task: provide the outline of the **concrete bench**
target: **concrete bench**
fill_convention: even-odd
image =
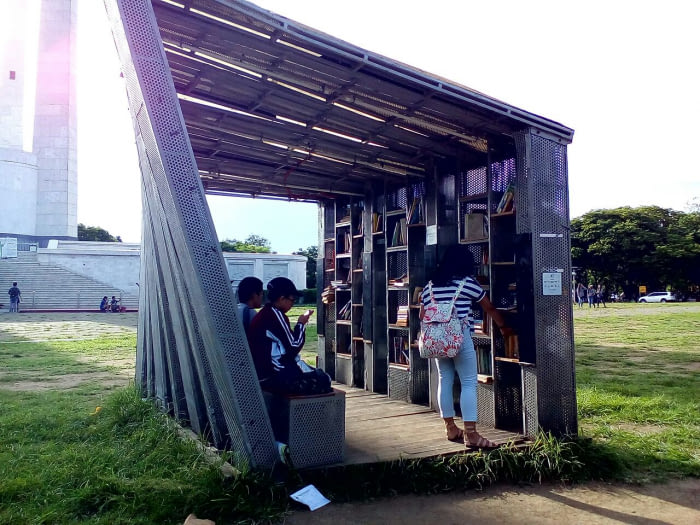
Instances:
[[[294,396],[280,395],[263,392],[264,397],[276,440],[288,444],[289,454],[294,468],[307,468],[342,463],[345,438],[345,392],[334,388],[331,393],[307,396]]]

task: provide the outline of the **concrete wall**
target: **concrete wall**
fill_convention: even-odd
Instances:
[[[140,244],[124,243],[69,241],[54,241],[49,242],[49,248],[39,248],[37,256],[39,262],[58,266],[118,288],[129,294],[138,295],[138,288],[140,260]],[[290,278],[300,290],[306,288],[306,257],[297,255],[237,253],[224,253],[224,258],[229,276],[235,286],[245,276],[257,276],[265,284],[274,277],[282,276]]]
[[[36,219],[36,236],[77,236],[77,126],[75,69],[77,17],[77,0],[42,1],[39,31],[39,55],[37,67],[37,84],[33,151],[37,156],[38,173]]]
[[[34,235],[36,230],[37,165],[35,155],[24,152],[20,149],[14,149],[0,148],[0,234],[25,235]]]

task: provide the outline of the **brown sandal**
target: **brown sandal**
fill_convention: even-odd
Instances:
[[[464,433],[454,422],[454,418],[443,418],[445,422],[447,440],[452,442],[461,443],[464,441]]]
[[[497,448],[499,445],[482,436],[477,432],[469,432],[465,434],[464,442],[467,447],[473,448],[477,448],[490,449]]]

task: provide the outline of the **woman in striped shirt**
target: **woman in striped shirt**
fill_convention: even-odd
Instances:
[[[464,283],[455,302],[456,314],[463,323],[464,339],[461,350],[454,358],[444,358],[436,359],[439,377],[438,390],[438,401],[441,415],[446,425],[447,440],[461,442],[470,447],[491,448],[498,446],[479,434],[476,429],[477,411],[477,359],[471,335],[473,327],[472,301],[476,301],[484,311],[494,320],[504,337],[513,335],[512,329],[506,326],[503,316],[493,305],[477,281],[471,276],[473,272],[473,258],[466,246],[454,245],[448,248],[441,260],[430,282],[424,287],[421,297],[420,319],[423,319],[424,309],[431,303],[431,291],[436,303],[449,303],[455,296],[462,282]],[[464,426],[464,432],[454,422],[455,413],[452,393],[455,371],[459,376],[461,387],[460,404]]]

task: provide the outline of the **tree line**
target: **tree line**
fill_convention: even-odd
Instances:
[[[571,221],[571,246],[572,266],[577,269],[577,280],[586,283],[604,284],[608,292],[624,292],[628,299],[637,296],[639,285],[645,285],[648,291],[672,290],[684,294],[697,294],[700,290],[700,203],[696,200],[690,203],[688,212],[677,211],[656,206],[624,207],[591,211]],[[227,239],[220,242],[223,252],[271,253],[271,246],[268,240],[258,235],[249,235],[245,240]],[[114,237],[101,228],[78,224],[79,240],[110,241],[122,241],[119,237]],[[318,247],[313,246],[294,252],[307,257],[307,288],[314,288],[316,283],[316,260],[318,256]]]
[[[684,295],[697,293],[700,280],[700,207],[693,205],[688,213],[654,206],[628,207],[592,211],[571,221],[571,244],[572,266],[577,269],[578,280],[585,283],[603,283],[608,292],[624,291],[626,298],[636,297],[640,285],[646,286],[648,292],[668,290],[679,292]]]

